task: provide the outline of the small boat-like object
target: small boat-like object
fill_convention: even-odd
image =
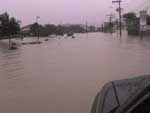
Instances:
[[[45,39],[45,41],[48,41],[48,39]]]
[[[73,34],[74,33],[71,32],[67,33],[68,38],[69,36],[73,36]]]
[[[146,76],[143,76],[135,78],[123,80],[113,81],[106,84],[97,95],[95,98],[91,111],[91,113],[150,113],[150,75]]]
[[[75,38],[74,34],[72,37],[73,38]]]
[[[68,34],[67,32],[67,37],[70,37],[75,38],[74,33],[70,32]]]
[[[18,45],[14,42],[12,42],[11,44],[10,42],[10,46],[9,49],[12,50],[16,50],[18,48],[16,46]]]

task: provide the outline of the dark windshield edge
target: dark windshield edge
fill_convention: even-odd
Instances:
[[[114,82],[112,82],[113,90],[114,88],[115,95],[117,102],[118,106],[120,106],[119,98],[118,97],[116,88],[114,84]]]
[[[135,97],[125,108],[120,111],[120,113],[124,113],[128,111],[133,105],[141,99],[141,97],[144,97],[150,90],[150,85],[148,86],[140,93],[136,96]]]
[[[117,102],[118,105],[112,110],[108,113],[114,113],[120,105],[119,99],[117,93],[116,86],[115,88],[114,82],[112,82],[112,86],[114,91]]]

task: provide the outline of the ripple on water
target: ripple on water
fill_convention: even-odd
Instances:
[[[3,81],[3,85],[4,85],[8,88],[5,88],[9,91],[8,92],[14,91],[14,89],[20,87],[20,85],[18,85],[22,82],[23,83],[25,79],[23,78],[24,76],[24,68],[25,70],[23,62],[21,55],[22,55],[20,50],[19,49],[14,51],[8,50],[6,50],[0,51],[0,76],[1,80],[0,81]]]

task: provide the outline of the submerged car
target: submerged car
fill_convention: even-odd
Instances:
[[[114,81],[107,83],[96,96],[91,110],[91,113],[150,113],[150,77],[149,75],[147,76],[143,76],[130,79]]]

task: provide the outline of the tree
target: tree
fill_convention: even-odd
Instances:
[[[124,18],[126,23],[129,23],[135,21],[136,19],[137,18],[135,13],[131,12],[129,13],[127,13],[123,15],[123,19]]]
[[[16,18],[12,17],[10,18],[7,12],[6,12],[0,15],[0,23],[1,21],[0,29],[1,33],[0,31],[1,36],[8,36],[9,38],[9,42],[10,40],[10,36],[12,35],[19,34],[20,30],[20,21],[15,19]]]
[[[11,35],[18,34],[19,34],[20,30],[20,21],[16,21],[16,20],[13,16],[11,19],[10,17],[9,28],[10,30],[9,31]]]
[[[48,36],[52,34],[56,34],[57,30],[56,26],[51,24],[44,25],[44,26],[37,23],[34,23],[31,27],[31,32],[33,36]]]
[[[127,13],[123,15],[123,17],[126,23],[128,34],[138,35],[139,33],[139,18],[137,18],[135,13],[131,12],[129,13]]]
[[[33,36],[39,36],[39,26],[41,26],[37,23],[34,23],[31,27],[31,32]]]
[[[89,26],[89,31],[91,32],[95,32],[96,31],[96,27],[94,26]]]
[[[64,27],[60,25],[57,26],[56,35],[61,35],[62,37],[65,33],[64,34],[65,30],[65,27]]]
[[[146,19],[148,27],[149,25],[150,27],[150,15],[147,15]]]
[[[47,36],[52,34],[56,34],[57,30],[56,26],[52,24],[46,24],[44,27],[45,35],[47,35]]]

